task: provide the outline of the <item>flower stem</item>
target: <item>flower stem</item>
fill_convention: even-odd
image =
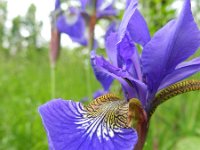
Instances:
[[[136,128],[138,135],[138,141],[134,149],[135,150],[142,150],[144,146],[148,132],[149,127],[148,126],[148,122],[144,122],[140,124],[139,124],[137,128]]]
[[[94,34],[95,26],[97,21],[96,14],[96,6],[97,1],[94,1],[93,10],[91,17],[90,15],[89,28],[89,32],[88,43],[89,41],[88,46],[89,52],[94,49],[95,40],[94,39]],[[88,97],[91,93],[91,87],[90,78],[91,80],[90,73],[90,59],[86,59],[86,65],[85,63],[86,69],[86,77],[87,89]]]
[[[93,12],[91,16],[90,15],[89,28],[89,41],[88,39],[89,43],[89,50],[93,50],[94,46],[95,42],[94,44],[95,39],[94,41],[94,36],[95,26],[97,22],[96,11],[96,5],[97,1],[95,1],[93,7]]]
[[[137,132],[138,136],[138,141],[136,145],[135,146],[134,150],[142,150],[145,143],[146,138],[148,131],[148,127],[149,121],[147,117],[146,111],[143,108],[141,102],[137,99],[133,98],[129,100],[128,117],[128,121],[129,127],[135,128]]]
[[[52,99],[55,98],[55,86],[56,82],[55,75],[56,63],[58,59],[60,51],[60,40],[61,36],[59,31],[58,30],[55,25],[56,19],[57,18],[53,18],[52,20],[51,27],[51,34],[50,49],[49,53],[50,65],[50,76],[51,80],[50,78],[51,86],[51,97]]]
[[[51,70],[50,72],[51,76],[51,97],[52,99],[55,98],[55,88],[56,84],[55,71],[55,67],[56,69],[55,65],[51,65],[50,71]]]
[[[90,59],[87,59],[86,57],[86,61],[84,65],[85,65],[86,78],[86,82],[87,94],[90,100],[91,96],[90,98],[91,91],[91,87],[90,78],[91,80],[90,73]]]

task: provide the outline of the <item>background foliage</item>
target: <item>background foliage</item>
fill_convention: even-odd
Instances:
[[[5,24],[7,17],[6,1],[0,1],[0,90],[0,95],[1,99],[0,108],[0,150],[25,150],[29,149],[36,150],[43,150],[47,149],[47,141],[45,132],[42,125],[41,120],[37,111],[38,106],[46,102],[51,99],[51,89],[50,76],[51,70],[49,65],[48,50],[48,43],[43,43],[40,34],[42,23],[37,21],[35,16],[36,8],[34,5],[30,5],[25,16],[19,16],[13,19],[11,28],[7,28]],[[153,149],[158,150],[179,149],[177,150],[196,149],[200,148],[200,92],[193,92],[191,93],[182,95],[174,98],[159,107],[151,121],[150,130],[145,148],[147,150]],[[100,88],[100,84],[96,81],[91,69],[89,69],[90,75],[90,80],[88,86],[88,69],[85,64],[86,55],[82,55],[82,48],[69,51],[67,47],[63,47],[61,55],[56,68],[56,89],[55,96],[66,99],[81,100],[87,96],[91,96],[94,91]],[[171,7],[174,0],[141,0],[140,5],[143,14],[148,22],[151,33],[153,33],[171,19],[175,16],[176,10]],[[199,14],[200,2],[196,0],[197,5],[194,10],[195,18],[199,24],[200,20]],[[199,73],[192,78],[200,79]],[[22,34],[24,30],[26,34]],[[113,91],[118,92],[114,88]]]

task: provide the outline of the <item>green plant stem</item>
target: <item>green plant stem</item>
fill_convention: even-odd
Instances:
[[[55,91],[56,81],[56,77],[55,73],[56,67],[55,65],[51,65],[50,69],[51,83],[51,97],[52,99],[55,98],[55,94],[56,90]]]
[[[91,90],[91,86],[90,77],[91,79],[90,74],[90,59],[86,59],[85,67],[86,77],[86,84],[87,90],[87,94],[90,100],[91,96],[90,98]]]

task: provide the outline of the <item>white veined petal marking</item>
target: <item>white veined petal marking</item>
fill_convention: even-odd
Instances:
[[[103,137],[106,140],[108,140],[114,136],[115,132],[120,133],[118,132],[122,132],[121,129],[128,128],[128,104],[125,100],[121,100],[121,99],[112,94],[107,94],[98,98],[93,101],[88,105],[83,108],[86,111],[82,111],[83,115],[83,118],[77,122],[75,123],[81,125],[79,128],[87,130],[85,134],[89,135],[90,138],[92,138],[93,134],[97,134],[98,138],[101,142]]]

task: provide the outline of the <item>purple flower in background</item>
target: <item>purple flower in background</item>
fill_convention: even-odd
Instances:
[[[88,24],[89,27],[93,27],[93,30],[97,20],[101,18],[103,18],[116,15],[116,11],[113,7],[113,4],[114,0],[110,2],[109,2],[102,0],[80,0],[79,3],[80,1],[81,8],[75,7],[69,7],[69,9],[65,11],[63,11],[57,16],[56,25],[59,31],[68,35],[73,41],[85,46],[86,46],[88,42],[87,38],[91,38],[90,35],[85,35],[85,32]],[[61,9],[60,6],[60,1],[56,0],[54,13]],[[89,13],[87,9],[87,7],[90,11]],[[94,32],[92,31],[90,31],[90,32]]]
[[[113,5],[114,4],[114,0],[80,0],[83,12],[87,13],[87,6],[90,10],[91,8],[96,10],[96,14],[95,14],[98,19],[101,18],[110,16],[114,16],[117,15],[117,12]]]
[[[123,100],[112,94],[108,94],[101,96],[94,100],[89,105],[84,106],[79,102],[74,102],[70,100],[55,99],[41,106],[39,110],[44,126],[46,130],[50,149],[61,150],[100,150],[104,149],[111,150],[125,150],[142,149],[144,144],[148,128],[152,107],[158,106],[152,104],[159,104],[166,99],[161,92],[159,101],[155,103],[156,94],[161,90],[166,89],[164,96],[171,97],[166,94],[174,94],[174,89],[185,86],[186,84],[173,86],[172,93],[168,93],[171,85],[188,77],[200,70],[200,58],[196,58],[190,61],[184,62],[188,58],[194,54],[200,45],[200,32],[193,18],[190,4],[190,0],[185,0],[182,10],[178,18],[171,21],[161,28],[151,39],[146,22],[137,8],[138,3],[137,0],[127,1],[128,5],[118,30],[114,24],[110,27],[106,36],[106,41],[105,46],[109,61],[107,61],[104,57],[96,55],[95,51],[91,51],[91,61],[94,72],[98,81],[102,84],[104,91],[99,91],[102,93],[109,91],[111,84],[115,78],[121,83],[125,98]],[[182,93],[191,90],[200,89],[199,81],[198,86],[192,87],[192,84],[188,85],[190,89],[183,90]],[[90,4],[88,0],[81,1],[83,10]],[[142,48],[142,53],[140,55],[135,44],[140,44]]]
[[[113,6],[114,2],[114,0],[110,1],[95,0],[89,1],[91,0],[77,0],[77,2],[79,2],[81,6],[80,7],[76,7],[70,6],[66,11],[62,10],[61,5],[61,1],[59,0],[55,0],[55,5],[54,10],[51,14],[51,32],[50,53],[50,61],[52,66],[54,67],[57,60],[59,56],[60,50],[60,44],[61,38],[60,34],[63,33],[67,34],[72,40],[73,41],[78,43],[84,46],[89,46],[89,48],[93,48],[97,47],[97,43],[94,38],[94,32],[95,26],[98,20],[102,18],[106,18],[111,19],[110,17],[117,15],[116,11]]]

